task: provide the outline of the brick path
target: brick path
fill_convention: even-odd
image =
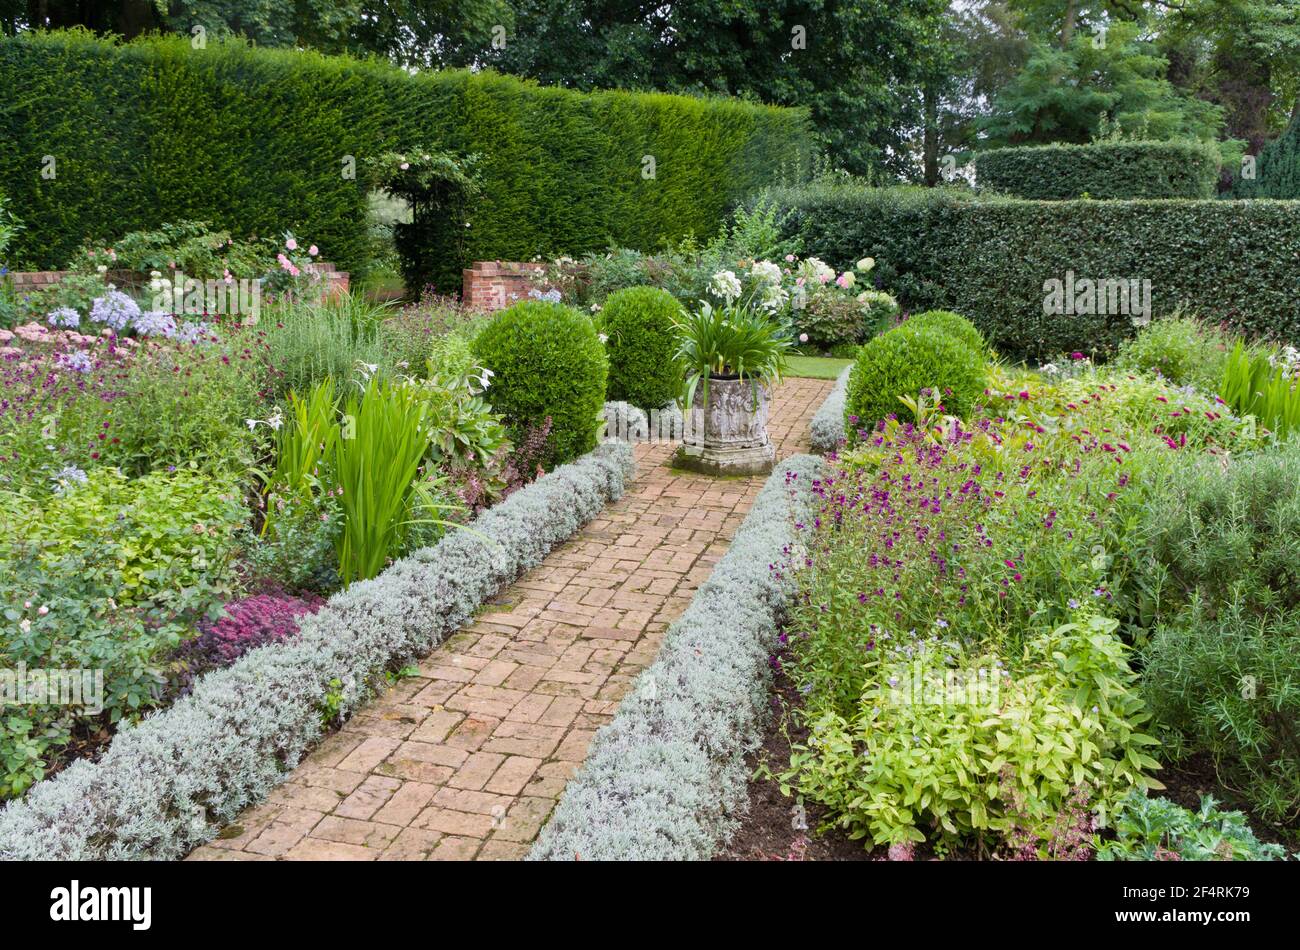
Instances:
[[[594,731],[609,720],[634,677],[653,661],[667,626],[680,614],[723,553],[765,479],[718,479],[674,472],[666,465],[675,446],[646,444],[636,448],[637,472],[624,497],[506,590],[471,623],[441,644],[419,666],[419,672],[370,702],[316,749],[266,802],[248,809],[213,841],[190,854],[191,859],[225,860],[314,859],[518,859],[526,853],[584,755]],[[769,428],[779,459],[808,449],[808,421],[831,388],[831,381],[793,379],[777,390]]]

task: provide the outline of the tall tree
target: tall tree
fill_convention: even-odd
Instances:
[[[899,122],[897,88],[918,82],[921,71],[919,53],[946,8],[946,0],[695,0],[673,3],[638,0],[514,0],[515,26],[500,49],[486,43],[451,54],[463,62],[474,62],[551,83],[583,88],[610,87],[740,96],[777,104],[808,106],[819,142],[839,165],[856,172],[887,168],[897,172],[907,164],[906,135]]]
[[[1165,77],[1169,63],[1154,44],[1140,37],[1140,27],[1135,22],[1115,21],[1103,33],[1074,31],[1067,47],[1038,41],[1023,70],[996,95],[991,116],[983,124],[992,143],[1086,142],[1108,130],[1132,137],[1157,139],[1188,138],[1210,141],[1218,140],[1223,123],[1220,107],[1180,92]]]

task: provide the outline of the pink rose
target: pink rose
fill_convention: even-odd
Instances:
[[[297,249],[297,243],[295,239],[289,238],[286,242],[285,246],[289,251],[293,251]]]
[[[313,244],[309,247],[308,251],[309,255],[314,257],[318,255],[319,251],[317,246]]]

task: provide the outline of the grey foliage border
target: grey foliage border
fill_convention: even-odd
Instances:
[[[746,754],[757,746],[770,692],[769,657],[793,586],[779,569],[797,542],[796,524],[811,509],[813,483],[824,463],[815,456],[798,454],[777,465],[724,556],[681,617],[669,629],[657,661],[640,676],[612,722],[595,735],[584,766],[569,783],[560,802],[529,855],[529,860],[675,860],[708,858],[735,827],[747,794]]]
[[[319,613],[303,620],[298,640],[254,650],[229,668],[203,676],[190,695],[133,727],[122,729],[98,762],[78,761],[0,810],[0,859],[174,859],[205,842],[246,807],[264,799],[322,736],[322,700],[333,689],[341,696],[341,715],[348,716],[368,697],[373,676],[424,655],[463,624],[486,598],[532,567],[622,493],[634,466],[630,445],[611,441],[571,464],[561,466],[481,515],[469,531],[452,532],[437,544],[399,560],[378,577],[337,593]]]
[[[838,377],[832,390],[812,418],[810,426],[810,440],[813,451],[821,454],[825,454],[835,449],[846,436],[845,421],[846,394],[849,377],[853,367],[849,365]]]

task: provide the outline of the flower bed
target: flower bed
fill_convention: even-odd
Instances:
[[[562,466],[478,517],[471,531],[458,531],[394,564],[379,577],[352,585],[315,614],[301,619],[298,640],[254,650],[231,667],[205,675],[188,696],[132,728],[122,730],[98,762],[78,761],[0,812],[0,857],[11,859],[175,859],[206,840],[245,807],[263,799],[303,757],[331,720],[348,715],[370,694],[375,677],[429,651],[502,585],[539,563],[547,552],[620,495],[632,465],[629,445],[609,442],[577,462]]]
[[[666,636],[658,660],[642,674],[612,723],[596,734],[581,772],[573,778],[529,857],[536,860],[674,860],[707,858],[734,825],[746,788],[745,753],[755,746],[766,705],[771,674],[767,662],[791,588],[787,577],[770,566],[790,554],[797,522],[804,517],[822,463],[813,456],[794,456],[777,465],[722,560]]]

